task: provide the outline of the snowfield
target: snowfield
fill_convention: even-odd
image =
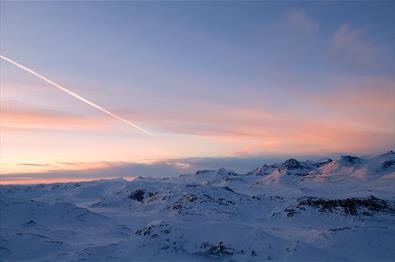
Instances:
[[[138,178],[133,181],[118,179],[88,182],[26,185],[0,185],[0,261],[245,261],[395,261],[395,153],[391,151],[380,156],[365,158],[343,156],[337,160],[307,161],[288,160],[283,163],[261,166],[245,174],[240,174],[224,169],[199,171],[193,174],[164,178]]]

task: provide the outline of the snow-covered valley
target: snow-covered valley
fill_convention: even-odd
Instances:
[[[199,171],[193,174],[164,178],[138,178],[133,181],[118,179],[87,182],[27,185],[0,185],[0,257],[2,261],[28,260],[43,261],[228,261],[296,260],[301,261],[395,261],[395,153],[391,152],[373,157],[363,158],[344,156],[336,160],[308,161],[287,160],[283,163],[261,166],[245,174],[240,174],[224,169]]]

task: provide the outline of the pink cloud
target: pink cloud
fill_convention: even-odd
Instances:
[[[352,62],[359,64],[372,64],[377,62],[380,51],[378,44],[368,38],[367,33],[368,31],[366,27],[356,28],[350,23],[346,23],[341,26],[333,35],[333,46],[339,57],[346,59]]]
[[[393,91],[394,82],[390,79],[365,77],[356,79],[342,80],[326,92],[321,89],[317,91],[291,93],[284,94],[288,99],[292,96],[292,103],[287,104],[284,99],[284,106],[270,107],[263,102],[271,99],[270,93],[266,93],[266,98],[260,103],[242,104],[236,105],[204,102],[187,103],[181,108],[164,108],[160,110],[142,111],[121,111],[121,115],[128,119],[133,119],[153,129],[159,134],[171,134],[175,140],[182,138],[193,140],[204,141],[202,145],[212,146],[211,151],[207,150],[207,155],[215,154],[218,148],[230,154],[243,155],[262,153],[338,152],[342,151],[355,152],[368,151],[379,148],[384,148],[392,143],[394,114]],[[56,130],[60,128],[83,128],[93,131],[105,128],[111,124],[112,119],[86,117],[62,112],[12,107],[2,111],[2,126],[16,128],[47,128]],[[158,136],[156,144],[160,145],[165,142]],[[145,147],[145,154],[153,153]],[[168,149],[163,150],[163,155],[167,154]],[[281,97],[276,97],[277,101],[281,101]]]
[[[319,29],[319,22],[312,18],[308,17],[303,9],[299,9],[295,10],[292,10],[289,14],[288,18],[291,23],[296,26],[302,30],[306,31],[315,32]]]
[[[177,112],[171,111],[152,112],[148,115],[134,114],[130,117],[141,117],[140,122],[155,123],[156,127],[164,132],[210,137],[216,142],[233,145],[238,148],[237,154],[245,154],[263,152],[305,152],[368,151],[374,148],[383,147],[390,142],[394,132],[392,128],[393,106],[392,81],[383,79],[359,80],[349,86],[339,86],[326,93],[305,93],[303,97],[293,94],[295,99],[293,107],[287,108],[269,108],[253,106],[236,107],[223,105],[209,104],[200,107],[195,105]],[[311,112],[299,111],[304,107],[310,108]],[[316,111],[323,111],[322,115],[317,117]]]
[[[92,129],[105,128],[108,123],[105,119],[94,117],[88,117],[66,113],[64,112],[52,110],[43,110],[35,108],[8,107],[6,108],[1,108],[1,127],[6,128],[41,129],[45,128],[54,129],[68,129],[72,128],[87,129]]]
[[[84,182],[95,181],[105,179],[110,179],[119,178],[117,177],[113,177],[87,178],[45,178],[29,177],[25,177],[27,178],[9,179],[1,179],[0,182],[1,185],[14,184],[26,185],[33,184],[44,184],[57,183],[80,182]],[[135,179],[135,177],[130,176],[128,177],[121,177],[124,179],[131,181]]]

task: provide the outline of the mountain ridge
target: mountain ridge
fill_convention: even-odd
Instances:
[[[6,260],[108,261],[250,261],[279,260],[283,261],[314,260],[358,261],[362,259],[373,260],[392,260],[395,256],[392,246],[395,240],[395,164],[395,154],[391,152],[377,156],[365,157],[344,156],[334,160],[302,161],[290,159],[278,164],[265,164],[242,174],[223,168],[215,170],[201,170],[191,174],[163,178],[139,177],[132,181],[118,179],[83,182],[27,185],[0,185],[0,256]]]

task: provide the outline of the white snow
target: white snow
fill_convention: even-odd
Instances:
[[[308,161],[301,162],[289,160],[281,164],[263,165],[245,174],[240,174],[224,169],[200,171],[194,174],[165,178],[139,178],[133,181],[118,179],[87,182],[32,185],[0,185],[0,259],[6,261],[24,260],[35,261],[181,261],[263,261],[268,260],[287,261],[395,261],[395,153],[391,152],[379,156],[365,158],[343,157],[336,160]]]

